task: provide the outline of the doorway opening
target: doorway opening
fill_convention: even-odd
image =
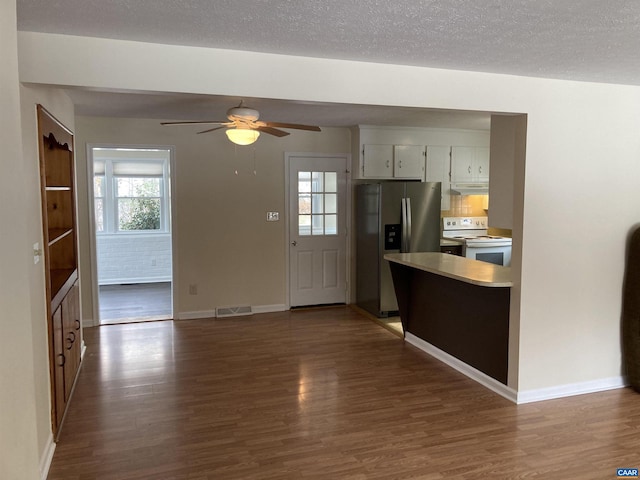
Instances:
[[[173,149],[166,147],[152,147],[146,148],[115,146],[89,146],[90,180],[94,232],[93,241],[95,255],[94,312],[100,324],[108,324],[173,319],[173,255],[170,169]]]

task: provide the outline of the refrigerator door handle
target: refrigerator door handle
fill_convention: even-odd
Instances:
[[[406,252],[406,244],[408,236],[407,228],[406,213],[406,198],[402,198],[401,201],[401,245],[400,252],[402,253]]]
[[[407,233],[406,250],[405,250],[408,254],[411,250],[411,243],[412,225],[411,221],[412,217],[410,197],[405,198],[406,204],[406,229]]]

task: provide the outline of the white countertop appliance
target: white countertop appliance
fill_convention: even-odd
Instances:
[[[512,239],[507,237],[488,235],[487,230],[487,217],[443,217],[442,238],[458,241],[463,244],[463,251],[462,255],[469,258],[504,266],[510,266],[511,257]]]

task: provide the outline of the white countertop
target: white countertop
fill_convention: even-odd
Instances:
[[[386,260],[467,283],[487,287],[512,287],[511,270],[510,268],[453,255],[434,252],[422,252],[420,253],[397,253],[383,255]]]

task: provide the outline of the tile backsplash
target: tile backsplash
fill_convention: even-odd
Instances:
[[[488,216],[488,195],[451,195],[450,209],[441,211],[441,217],[449,217]],[[489,227],[487,232],[491,235],[497,235],[501,236],[512,237],[512,231],[509,229],[502,229]]]
[[[450,216],[454,217],[473,216],[487,216],[488,195],[451,195],[450,208],[451,209],[441,212],[442,217]]]

